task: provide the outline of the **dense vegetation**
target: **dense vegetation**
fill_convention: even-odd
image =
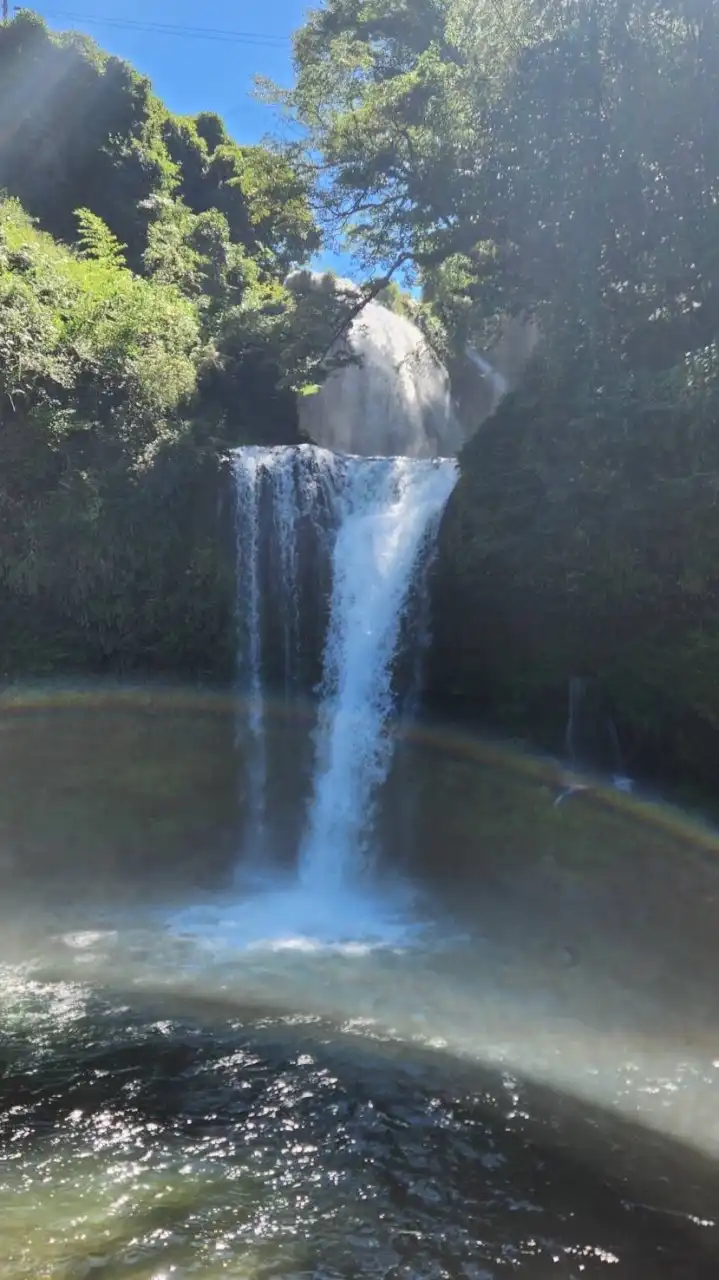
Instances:
[[[0,446],[0,672],[76,667],[121,670],[137,666],[219,673],[229,669],[231,583],[217,552],[224,524],[217,516],[223,453],[235,443],[295,439],[295,389],[315,380],[314,366],[340,319],[341,301],[333,295],[282,286],[286,273],[319,245],[305,183],[286,158],[268,148],[235,146],[217,116],[173,117],[136,72],[79,35],[51,35],[36,16],[24,12],[0,30],[0,79],[9,122],[0,141]]]
[[[533,320],[542,337],[523,382],[465,448],[460,482],[443,529],[438,575],[435,688],[454,692],[512,728],[541,730],[558,741],[570,675],[599,675],[616,703],[623,735],[640,760],[659,756],[710,781],[719,776],[719,570],[719,13],[711,0],[328,0],[295,36],[296,82],[283,101],[305,138],[292,148],[238,147],[215,115],[175,118],[133,70],[79,35],[52,35],[28,12],[0,29],[0,74],[12,122],[0,144],[0,345],[0,558],[3,667],[73,664],[209,670],[227,665],[229,582],[222,580],[216,495],[222,455],[234,443],[296,438],[295,390],[317,382],[316,368],[348,305],[332,291],[283,285],[287,273],[313,255],[322,233],[347,236],[384,304],[413,315],[456,371],[468,345],[488,349],[508,316]]]
[[[344,227],[370,270],[393,268],[422,286],[425,311],[457,360],[468,343],[487,348],[506,316],[533,318],[543,338],[524,383],[464,450],[461,479],[443,533],[438,588],[436,687],[468,697],[506,725],[545,730],[558,743],[570,675],[595,674],[605,680],[636,761],[672,756],[672,765],[714,781],[719,775],[719,504],[719,5],[709,0],[327,0],[296,38],[297,81],[285,104],[306,128],[328,223]]]

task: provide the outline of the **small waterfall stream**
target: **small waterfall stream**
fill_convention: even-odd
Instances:
[[[262,676],[262,645],[260,579],[260,492],[263,467],[262,452],[257,449],[248,449],[233,455],[232,470],[235,492],[235,526],[238,573],[236,601],[238,668],[247,703],[247,714],[244,724],[246,743],[245,766],[248,803],[248,823],[254,840],[260,844],[262,837],[266,773],[264,707]]]
[[[282,595],[284,603],[282,614],[284,663],[283,668],[285,694],[289,695],[298,677],[300,634],[299,567],[298,533],[301,511],[292,463],[283,465],[278,456],[274,454],[270,474],[273,485],[273,527],[272,534],[276,541],[276,566],[277,582],[282,584]]]
[[[393,762],[393,742],[389,727],[399,699],[395,683],[396,661],[404,640],[420,652],[426,641],[427,619],[417,617],[418,633],[412,635],[407,612],[432,550],[439,521],[457,478],[454,460],[339,456],[313,446],[274,449],[246,448],[232,455],[236,497],[238,685],[244,699],[239,738],[245,749],[245,856],[264,858],[270,743],[267,732],[267,706],[279,686],[287,699],[315,691],[319,696],[312,777],[306,799],[306,828],[298,834],[300,879],[308,891],[348,885],[372,862],[371,836],[377,796]],[[319,679],[307,684],[320,653]]]
[[[568,718],[565,739],[566,753],[572,767],[580,773],[593,774],[611,779],[613,787],[627,792],[632,789],[632,781],[627,775],[616,725],[607,702],[605,693],[598,681],[582,677],[572,677],[569,682],[569,701]]]

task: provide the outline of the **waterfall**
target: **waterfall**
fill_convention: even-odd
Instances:
[[[350,880],[368,856],[367,843],[377,789],[386,779],[392,756],[392,743],[386,729],[393,709],[392,674],[403,615],[427,530],[436,525],[457,478],[454,462],[420,462],[402,458],[349,461],[341,501],[341,515],[333,559],[333,583],[329,628],[325,651],[322,699],[317,738],[317,760],[308,829],[302,846],[300,868],[304,882],[318,886]]]
[[[269,472],[273,486],[272,505],[274,520],[273,534],[276,548],[275,582],[280,584],[285,606],[282,610],[283,642],[283,676],[286,696],[290,696],[298,675],[300,635],[299,593],[298,532],[301,510],[292,457],[287,459],[285,449],[270,455],[271,463]]]
[[[331,362],[341,356],[339,367],[332,367],[316,395],[301,397],[298,405],[300,429],[305,437],[337,453],[368,457],[394,455],[426,458],[456,454],[464,440],[464,431],[455,411],[449,375],[419,327],[406,316],[397,314],[376,300],[366,303],[328,353]],[[298,295],[319,291],[340,292],[357,303],[362,300],[359,289],[350,282],[302,271],[292,273],[286,283]]]
[[[351,882],[371,859],[372,825],[378,791],[388,774],[393,758],[391,720],[397,705],[396,670],[399,651],[407,638],[418,652],[427,640],[423,584],[441,514],[457,479],[454,460],[344,457],[307,445],[295,448],[239,450],[232,456],[237,508],[238,683],[246,696],[239,736],[245,748],[247,838],[254,849],[262,849],[268,784],[272,771],[272,743],[267,733],[267,705],[276,685],[289,697],[306,692],[307,673],[318,669],[306,652],[314,647],[321,655],[313,772],[306,807],[306,828],[299,844],[299,871],[306,888]],[[411,609],[414,594],[420,608]]]
[[[238,735],[245,753],[244,770],[246,780],[247,828],[253,843],[261,844],[263,830],[266,771],[262,653],[260,574],[260,498],[262,473],[264,466],[264,450],[249,448],[236,452],[231,459],[235,493],[235,523],[237,576],[236,591],[237,669],[238,687],[245,699],[246,715],[241,721],[243,732]]]
[[[609,709],[604,691],[598,681],[580,677],[572,677],[569,682],[569,710],[565,741],[567,755],[573,767],[581,772],[594,773],[611,778],[614,786],[621,790],[632,790],[632,784],[626,773],[616,726]]]

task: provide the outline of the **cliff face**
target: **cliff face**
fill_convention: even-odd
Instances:
[[[599,679],[612,706],[630,772],[666,775],[712,787],[719,779],[719,509],[716,499],[719,447],[714,430],[703,435],[705,424],[643,405],[634,418],[616,412],[615,405],[583,422],[570,395],[553,393],[530,376],[521,392],[507,398],[460,454],[461,477],[443,521],[434,579],[434,643],[430,667],[430,696],[437,705],[477,717],[557,751],[562,747],[567,714],[567,690],[572,676]],[[694,464],[701,432],[702,467]]]

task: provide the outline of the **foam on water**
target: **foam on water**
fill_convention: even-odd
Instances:
[[[242,952],[312,952],[331,951],[359,955],[386,948],[415,946],[426,933],[426,924],[412,915],[412,899],[409,887],[396,883],[381,892],[358,892],[338,887],[322,895],[290,878],[256,884],[251,891],[223,896],[182,908],[164,920],[164,926],[174,935],[186,938],[205,951],[239,958]]]

